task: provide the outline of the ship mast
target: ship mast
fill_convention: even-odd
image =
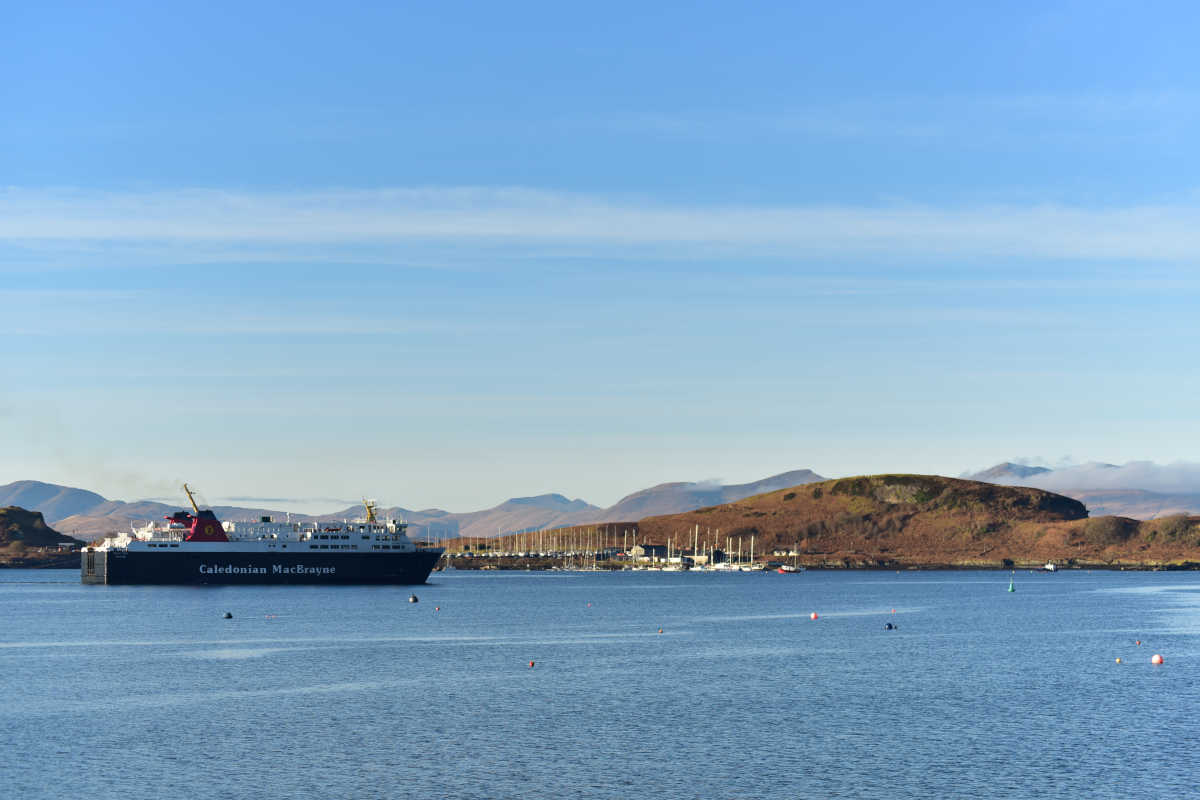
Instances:
[[[376,512],[376,501],[363,498],[363,503],[366,510],[366,523],[377,523]]]
[[[185,482],[182,487],[190,502],[196,514],[199,515],[200,511],[194,499],[192,492]]]

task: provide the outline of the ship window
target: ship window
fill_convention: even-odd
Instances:
[[[360,537],[364,540],[368,540],[370,538],[369,535],[365,535],[365,534]]]
[[[177,544],[171,544],[168,546],[173,547],[179,547],[179,545]]]

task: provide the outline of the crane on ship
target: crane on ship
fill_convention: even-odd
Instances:
[[[182,487],[197,517],[201,513],[196,503],[192,491],[185,482]]]

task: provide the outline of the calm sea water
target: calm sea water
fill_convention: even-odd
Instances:
[[[1120,797],[1194,796],[1200,783],[1197,667],[1200,663],[1200,574],[1081,572],[1016,575],[1016,593],[1007,593],[1008,572],[746,574],[442,572],[409,603],[410,588],[188,588],[80,586],[76,571],[0,571],[0,668],[4,689],[0,731],[9,748],[0,763],[0,796],[18,798],[286,797],[291,798],[455,797],[468,798]],[[1165,666],[1151,667],[1151,654],[1163,653]]]

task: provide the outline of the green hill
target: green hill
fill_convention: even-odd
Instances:
[[[0,547],[12,550],[15,545],[18,549],[40,547],[56,547],[60,544],[82,544],[77,540],[60,533],[47,526],[41,512],[31,511],[15,506],[0,508]]]

